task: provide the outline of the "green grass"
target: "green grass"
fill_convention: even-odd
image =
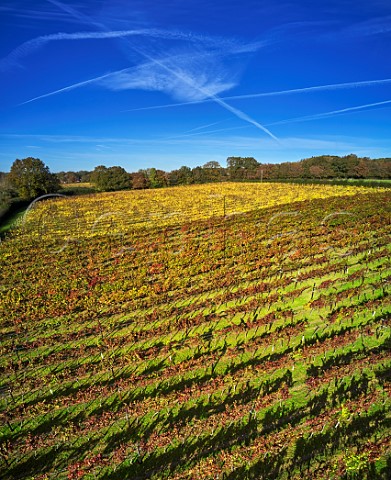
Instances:
[[[18,223],[22,218],[27,207],[28,203],[26,202],[20,202],[12,205],[0,218],[0,238],[4,238],[6,234],[12,230]]]

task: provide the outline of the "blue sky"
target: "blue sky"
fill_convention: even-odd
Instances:
[[[165,0],[2,0],[0,7],[0,113],[0,171],[8,171],[14,159],[30,156],[41,158],[53,171],[91,169],[98,165],[121,165],[129,171],[152,167],[170,170],[186,165],[193,167],[214,159],[225,167],[227,156],[253,156],[261,162],[295,161],[312,155],[353,153],[373,157],[391,156],[391,2],[387,0],[298,0],[294,1],[264,0]]]

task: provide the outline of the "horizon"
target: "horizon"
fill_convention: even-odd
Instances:
[[[390,120],[391,74],[387,60],[390,41],[391,4],[378,0],[371,3],[329,0],[313,6],[308,0],[298,0],[295,5],[267,0],[260,5],[252,0],[207,3],[175,0],[164,6],[147,0],[133,2],[86,0],[81,8],[75,1],[37,0],[32,6],[29,0],[5,0],[0,8],[1,25],[0,82],[3,90],[0,165],[0,171],[8,171],[16,158],[39,157],[52,172],[90,170],[99,165],[120,165],[128,171],[150,168],[171,171],[185,165],[191,168],[216,160],[223,168],[229,156],[254,157],[261,163],[295,162],[314,156],[355,154],[360,157],[380,158],[391,156]]]
[[[117,167],[124,168],[128,174],[136,173],[139,171],[146,171],[152,169],[163,171],[166,173],[169,173],[182,167],[188,167],[187,165],[181,165],[180,167],[170,170],[164,170],[164,168],[157,169],[156,167],[152,166],[148,166],[144,168],[140,168],[139,170],[130,171],[121,165],[96,165],[89,170],[82,168],[78,170],[58,170],[54,171],[50,169],[50,165],[46,165],[44,161],[44,166],[49,168],[50,172],[54,174],[66,173],[71,172],[76,173],[83,172],[92,173],[94,169],[100,166],[103,166],[107,168],[113,167]],[[287,161],[281,161],[270,163],[264,162],[260,162],[256,159],[260,167],[270,165],[279,165],[304,162],[313,158],[328,157],[344,158],[344,157],[330,154],[326,154],[324,155],[314,156],[297,160]],[[370,161],[376,161],[391,160],[391,157],[380,157],[378,158],[362,157],[357,156],[354,152],[349,153],[345,157],[356,156],[359,160],[363,158]],[[227,157],[225,165],[218,162],[220,166],[212,167],[206,167],[207,164],[201,165],[196,165],[193,167],[189,167],[193,170],[195,168],[220,168],[224,170],[229,168],[227,162],[229,157]],[[10,172],[0,171],[1,174],[6,174]],[[255,158],[253,157],[246,157],[249,158]],[[240,158],[239,156],[234,158]],[[21,158],[16,160],[22,160]]]

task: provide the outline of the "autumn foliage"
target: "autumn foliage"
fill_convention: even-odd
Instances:
[[[13,233],[0,244],[1,274],[0,316],[1,320],[0,449],[3,478],[169,479],[263,479],[386,478],[390,463],[389,443],[390,387],[390,213],[391,195],[387,190],[337,187],[242,183],[183,187],[161,190],[119,192],[36,202]]]

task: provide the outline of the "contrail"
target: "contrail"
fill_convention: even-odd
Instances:
[[[170,73],[175,77],[196,90],[239,118],[253,125],[265,133],[278,142],[279,140],[265,127],[245,113],[234,107],[233,107],[220,98],[204,89],[194,84],[192,80],[169,67],[142,50],[136,47],[128,41],[127,42],[131,49],[143,56],[156,65]],[[96,26],[104,30],[108,30],[105,26],[96,22],[69,6],[64,5],[60,2],[55,0],[47,0],[51,3],[67,12],[79,20]]]
[[[224,101],[218,97],[214,95],[210,97],[217,103],[227,110],[231,112],[239,118],[253,125],[264,132],[272,138],[277,142],[280,140],[267,129],[267,128],[251,118],[250,116],[243,112],[228,104]]]
[[[391,100],[384,101],[368,104],[361,105],[353,107],[350,107],[338,110],[311,115],[293,118],[285,120],[274,122],[267,125],[269,126],[278,125],[297,122],[313,120],[329,117],[350,112],[364,109],[372,107],[384,105],[391,104]]]
[[[219,120],[221,121],[214,122],[209,124],[196,127],[189,130],[185,131],[183,135],[190,134],[191,132],[195,132],[212,126],[228,121],[226,120]]]
[[[226,99],[241,99],[262,97],[283,95],[295,93],[308,93],[314,91],[337,90],[339,89],[356,88],[368,86],[372,86],[384,84],[391,83],[391,79],[381,79],[379,80],[375,80],[361,81],[341,83],[307,87],[300,88],[296,89],[290,89],[281,91],[269,92],[255,94],[251,94],[234,96],[224,97]]]
[[[197,131],[195,132],[191,130],[192,133],[185,132],[182,134],[176,135],[168,138],[171,139],[175,139],[187,137],[198,136],[207,135],[219,132],[224,132],[234,130],[239,130],[249,128],[249,125],[243,125],[245,126],[233,127],[216,129],[212,130],[202,131]]]
[[[251,99],[255,98],[285,95],[300,93],[308,93],[316,91],[327,91],[341,89],[357,88],[369,86],[373,86],[391,83],[391,79],[381,79],[379,80],[373,80],[341,83],[307,87],[277,91],[260,93],[259,93],[220,97],[224,100],[234,100]],[[123,110],[127,112],[147,110],[159,109],[184,106],[189,105],[205,103],[213,101],[212,99],[208,98],[208,99],[186,102],[152,106],[126,110]]]
[[[361,105],[338,110],[300,117],[296,117],[271,123],[265,125],[266,127],[285,124],[293,123],[297,122],[314,120],[324,118],[330,117],[336,115],[341,115],[354,111],[358,111],[367,108],[390,104],[391,100],[387,100],[385,101],[368,104]],[[173,138],[184,137],[201,135],[232,130],[236,130],[245,128],[247,127],[234,127],[203,131],[201,132],[189,133],[198,129],[191,130]]]
[[[127,67],[127,68],[108,73],[107,74],[96,77],[67,86],[56,90],[33,98],[19,104],[19,106],[38,100],[44,98],[68,91],[73,90],[86,85],[97,83],[99,84],[102,80],[117,76],[122,73],[126,72],[130,72],[133,70],[137,70],[138,67]],[[174,59],[177,61],[182,59],[182,58],[186,59],[188,56],[188,54],[181,54],[170,57],[170,61]],[[144,66],[155,65],[155,63],[150,62],[149,64],[145,63]],[[207,57],[208,53],[201,56],[203,57]]]
[[[57,94],[75,89],[86,85],[95,83],[98,81],[111,76],[115,73],[115,74],[130,70],[129,68],[125,68],[127,69],[120,70],[113,73],[113,72],[97,77],[84,81],[76,83],[66,87],[36,97],[26,101],[19,104],[19,106],[27,104],[43,98],[49,97]]]
[[[90,18],[76,11],[71,7],[52,0],[47,0],[57,7],[63,9],[67,13],[77,18],[82,22],[98,27],[101,31],[93,31],[69,33],[59,33],[41,36],[25,42],[9,53],[7,56],[0,60],[0,70],[5,70],[13,64],[16,64],[19,59],[24,57],[48,43],[53,41],[70,40],[103,39],[122,38],[136,36],[143,36],[155,38],[161,38],[169,40],[182,40],[197,44],[201,43],[222,50],[229,48],[235,53],[254,51],[265,45],[265,42],[254,42],[250,44],[240,45],[230,40],[220,37],[213,37],[174,30],[169,31],[156,28],[150,28],[127,30],[109,30],[102,24],[94,21]]]
[[[156,29],[138,29],[136,30],[125,30],[97,32],[58,33],[54,34],[37,37],[22,44],[12,51],[7,56],[0,60],[0,70],[4,70],[12,64],[16,64],[19,59],[24,57],[48,43],[54,41],[70,40],[109,39],[122,38],[134,36],[146,36],[154,38],[161,38],[169,40],[185,40],[193,42],[213,43],[209,38],[195,35],[189,35],[181,32],[173,31],[169,32],[164,30]],[[214,46],[218,45],[222,48],[225,44],[214,41]],[[251,44],[246,47],[251,48]]]
[[[54,41],[69,40],[100,39],[120,38],[125,36],[136,35],[145,35],[147,31],[141,30],[130,30],[126,31],[96,32],[59,33],[37,37],[22,44],[15,49],[0,61],[0,66],[1,70],[4,70],[12,64],[16,64],[19,59],[24,57],[47,43]]]
[[[107,30],[107,29],[104,24],[99,23],[94,21],[88,16],[81,13],[70,6],[56,0],[46,0],[50,3],[65,11],[79,20],[89,25],[92,24],[103,30]]]

